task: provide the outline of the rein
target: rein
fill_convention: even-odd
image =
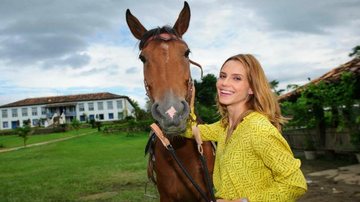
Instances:
[[[210,199],[208,198],[206,194],[199,186],[194,180],[178,158],[173,147],[170,142],[164,135],[162,131],[158,126],[158,125],[154,123],[150,125],[151,128],[162,143],[164,147],[168,150],[176,162],[183,172],[185,174],[192,184],[200,194],[203,199],[208,202],[214,202],[216,201],[212,187],[211,181],[206,162],[206,160],[203,154],[202,141],[197,127],[195,125],[193,128],[193,133],[195,137],[195,139],[197,143],[198,149],[200,156],[202,167],[205,173],[205,181],[207,188],[210,192]]]

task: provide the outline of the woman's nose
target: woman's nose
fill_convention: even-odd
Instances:
[[[221,85],[224,86],[228,85],[229,83],[229,82],[228,78],[225,78],[221,80]]]

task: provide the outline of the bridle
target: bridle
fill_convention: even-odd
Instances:
[[[147,45],[150,41],[155,40],[159,40],[166,41],[175,40],[180,41],[186,45],[187,46],[186,42],[180,37],[177,36],[177,35],[169,33],[162,33],[150,37],[144,41],[141,43],[143,43],[141,47],[140,46],[140,51],[142,51]],[[191,77],[189,75],[187,87],[187,92],[185,100],[186,100],[189,105],[192,97],[193,85],[193,81]],[[151,101],[152,102],[154,102],[154,98],[152,96],[150,92],[150,87],[148,83],[144,77],[144,84],[146,92],[146,94]],[[201,79],[203,76],[203,70],[201,65],[196,62],[195,62],[190,59],[189,58],[189,63],[194,65],[200,68],[201,72]]]

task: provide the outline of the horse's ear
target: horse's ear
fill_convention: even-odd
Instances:
[[[126,12],[126,20],[128,25],[130,29],[130,30],[135,37],[136,38],[140,40],[145,32],[147,32],[147,30],[140,22],[136,17],[132,15],[129,9],[127,9]]]
[[[184,5],[184,6],[178,17],[178,18],[174,26],[173,27],[181,37],[187,30],[189,26],[190,16],[190,8],[187,2],[185,0]]]

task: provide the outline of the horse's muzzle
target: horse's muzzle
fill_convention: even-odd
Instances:
[[[165,134],[170,137],[175,136],[179,134],[184,132],[186,129],[187,124],[187,120],[189,116],[190,109],[188,103],[184,100],[179,101],[157,102],[153,103],[151,110],[153,118],[156,120]]]

